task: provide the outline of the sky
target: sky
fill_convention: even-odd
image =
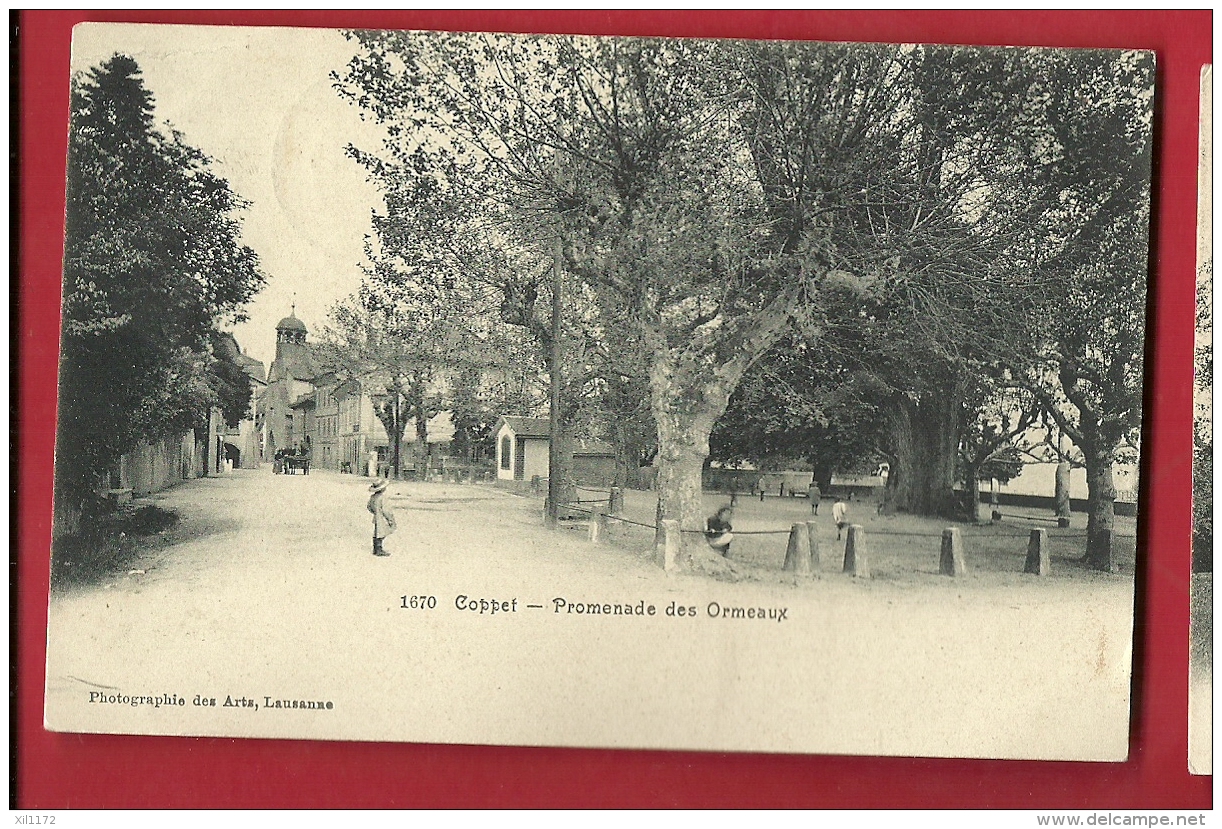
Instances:
[[[331,86],[329,72],[341,70],[357,50],[338,30],[121,24],[81,24],[73,30],[72,71],[87,70],[119,52],[132,56],[141,68],[146,87],[153,95],[157,122],[169,121],[193,145],[214,158],[214,171],[229,181],[232,190],[252,204],[243,216],[243,241],[257,252],[268,283],[248,307],[249,321],[232,328],[244,352],[270,366],[275,350],[275,325],[296,302],[296,313],[313,333],[320,330],[331,306],[358,288],[371,211],[382,204],[376,188],[366,181],[365,170],[343,153],[347,143],[375,150],[381,137],[377,127],[361,119],[358,108],[341,99]]]

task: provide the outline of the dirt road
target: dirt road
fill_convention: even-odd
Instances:
[[[591,546],[580,529],[549,533],[541,524],[536,504],[487,486],[395,483],[389,492],[400,530],[387,541],[388,559],[370,555],[367,479],[318,471],[308,476],[274,476],[266,469],[188,483],[161,496],[160,505],[180,511],[180,525],[145,550],[133,573],[52,598],[48,654],[48,723],[54,730],[215,735],[941,756],[1120,759],[1127,754],[1132,581],[1121,577],[1105,582],[954,580],[918,587],[829,575],[793,583],[723,583],[663,572],[631,548]],[[182,704],[131,704],[143,696],[182,700]]]

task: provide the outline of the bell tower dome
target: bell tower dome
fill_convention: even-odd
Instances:
[[[304,323],[295,316],[295,305],[289,316],[282,319],[276,326],[276,360],[282,359],[285,344],[298,345],[304,345],[308,331]]]

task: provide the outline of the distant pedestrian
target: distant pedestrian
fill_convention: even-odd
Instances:
[[[383,550],[383,539],[396,530],[396,523],[393,512],[385,501],[385,495],[389,482],[385,480],[376,480],[370,487],[370,497],[366,508],[373,515],[373,556],[388,556],[391,554]]]
[[[710,547],[721,556],[728,557],[729,548],[733,538],[731,521],[733,514],[733,509],[729,506],[723,506],[712,516],[707,519],[706,524],[705,537]]]
[[[817,483],[813,479],[808,487],[807,496],[812,510],[812,514],[817,515],[821,496],[821,491]]]
[[[842,530],[846,526],[848,506],[843,499],[838,499],[834,504],[832,516],[837,528],[837,540],[841,539]]]

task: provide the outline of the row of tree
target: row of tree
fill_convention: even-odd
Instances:
[[[145,87],[136,61],[117,54],[99,66],[73,79],[69,144],[56,481],[57,512],[69,516],[92,497],[117,460],[139,444],[207,425],[210,412],[217,407],[232,426],[248,413],[251,394],[249,379],[220,340],[220,325],[242,319],[242,308],[265,283],[254,252],[240,242],[239,214],[246,204],[210,168],[210,160],[169,125],[157,125],[152,94]]]
[[[657,464],[660,514],[692,529],[702,525],[701,476],[711,454],[723,460],[808,457],[821,478],[870,456],[890,458],[889,500],[919,514],[962,517],[966,508],[954,491],[982,476],[1005,476],[1037,424],[1072,440],[1090,487],[1089,561],[1110,569],[1114,462],[1138,443],[1149,206],[1153,56],[1145,53],[794,43],[354,32],[360,53],[335,80],[339,92],[386,125],[388,139],[377,150],[350,148],[386,196],[387,210],[375,218],[366,286],[355,305],[394,329],[394,342],[432,350],[403,359],[433,368],[466,351],[455,343],[512,342],[515,363],[543,377],[558,368],[565,381],[561,416],[568,435],[584,417],[615,442],[626,474],[646,452]],[[555,366],[548,316],[556,257],[564,266],[561,366]],[[684,564],[715,569],[721,562],[693,545]]]

